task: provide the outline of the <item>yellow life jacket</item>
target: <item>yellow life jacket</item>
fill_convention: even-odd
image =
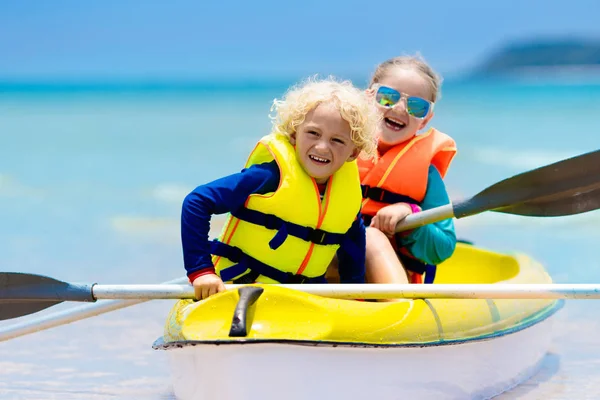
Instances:
[[[346,234],[358,215],[362,201],[357,161],[347,162],[328,180],[326,192],[322,200],[315,180],[307,174],[298,161],[293,147],[285,136],[278,134],[271,134],[262,138],[249,156],[246,167],[276,160],[280,173],[280,182],[275,192],[264,194],[251,194],[241,209],[232,211],[219,238],[210,244],[215,270],[225,282],[244,276],[251,276],[250,281],[240,283],[298,283],[310,281],[324,281],[323,277],[338,248],[346,239]]]

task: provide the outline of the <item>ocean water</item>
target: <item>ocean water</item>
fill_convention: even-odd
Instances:
[[[93,85],[82,87],[0,85],[0,270],[39,273],[74,282],[123,283],[157,283],[184,276],[179,238],[179,216],[182,198],[197,185],[241,169],[249,150],[270,128],[269,111],[272,99],[281,95],[288,83],[255,82],[251,85],[222,87],[218,85],[133,87]],[[432,125],[456,138],[460,150],[445,181],[453,200],[471,196],[495,182],[533,168],[600,148],[600,84],[579,81],[446,82]],[[162,334],[163,323],[172,301],[154,301],[85,320],[0,342],[0,399],[173,399],[165,354],[151,349],[152,342]],[[600,283],[600,261],[597,256],[597,244],[600,240],[600,211],[580,215],[557,218],[527,218],[489,212],[457,221],[458,236],[496,251],[523,251],[544,263],[557,283]],[[600,384],[595,378],[595,368],[600,362],[600,341],[598,337],[600,302],[593,300],[569,301],[556,318],[553,344],[537,375],[498,398],[507,399],[580,399],[600,397]],[[73,304],[62,304],[40,314],[0,323],[0,328],[66,308]]]

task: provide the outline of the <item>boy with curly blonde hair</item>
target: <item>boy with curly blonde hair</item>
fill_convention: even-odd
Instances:
[[[273,132],[259,140],[242,171],[198,187],[185,197],[182,208],[181,229],[184,265],[198,300],[225,290],[223,282],[244,283],[326,283],[325,273],[330,262],[337,255],[341,283],[365,283],[365,230],[360,213],[362,197],[356,160],[359,155],[372,156],[376,148],[375,132],[381,117],[366,95],[347,81],[329,79],[311,79],[289,90],[281,101],[274,100]],[[219,238],[209,243],[210,215],[231,213]]]

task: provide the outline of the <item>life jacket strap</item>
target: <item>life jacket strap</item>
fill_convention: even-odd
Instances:
[[[399,258],[405,268],[415,273],[422,275],[424,274],[424,278],[423,283],[430,284],[434,282],[435,277],[437,269],[437,266],[429,264],[426,264],[417,259],[400,252],[396,252]]]
[[[263,226],[268,229],[278,231],[269,243],[270,248],[274,250],[280,247],[286,239],[289,234],[302,240],[320,245],[341,245],[344,241],[345,237],[345,233],[335,233],[300,225],[286,221],[276,215],[268,214],[262,212],[242,207],[232,213],[232,216],[241,220],[257,225]]]
[[[409,196],[398,194],[379,187],[372,187],[368,185],[361,185],[362,197],[370,199],[379,202],[389,204],[402,203],[400,202],[409,203],[420,205],[420,202],[417,201]]]
[[[309,277],[282,271],[268,265],[244,253],[240,248],[223,243],[217,240],[210,241],[210,248],[211,254],[226,258],[235,263],[235,264],[220,271],[220,276],[223,281],[231,281],[239,277],[243,278],[248,270],[254,275],[246,278],[254,277],[252,283],[260,274],[278,282],[283,284],[302,283],[326,283],[325,275],[314,277]]]
[[[259,273],[251,270],[251,271],[239,277],[232,280],[233,284],[252,284],[256,282],[256,280],[260,275]]]

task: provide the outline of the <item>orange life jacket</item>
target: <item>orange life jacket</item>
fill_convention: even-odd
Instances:
[[[372,159],[370,160],[358,159],[358,163],[363,194],[362,214],[373,217],[378,210],[390,204],[405,202],[420,205],[425,196],[428,180],[429,166],[434,165],[443,179],[456,152],[456,143],[451,137],[435,129],[431,128],[426,132],[391,148],[376,161]]]
[[[426,194],[429,170],[430,165],[434,165],[443,179],[457,151],[455,141],[449,136],[435,129],[431,128],[426,132],[391,148],[377,160],[368,160],[358,159],[363,199],[361,211],[367,225],[380,209],[390,204],[402,202],[420,205]],[[432,283],[435,276],[435,266],[427,265],[416,259],[405,249],[399,248],[395,237],[390,241],[407,269],[410,283]],[[424,281],[422,275],[427,271]]]

